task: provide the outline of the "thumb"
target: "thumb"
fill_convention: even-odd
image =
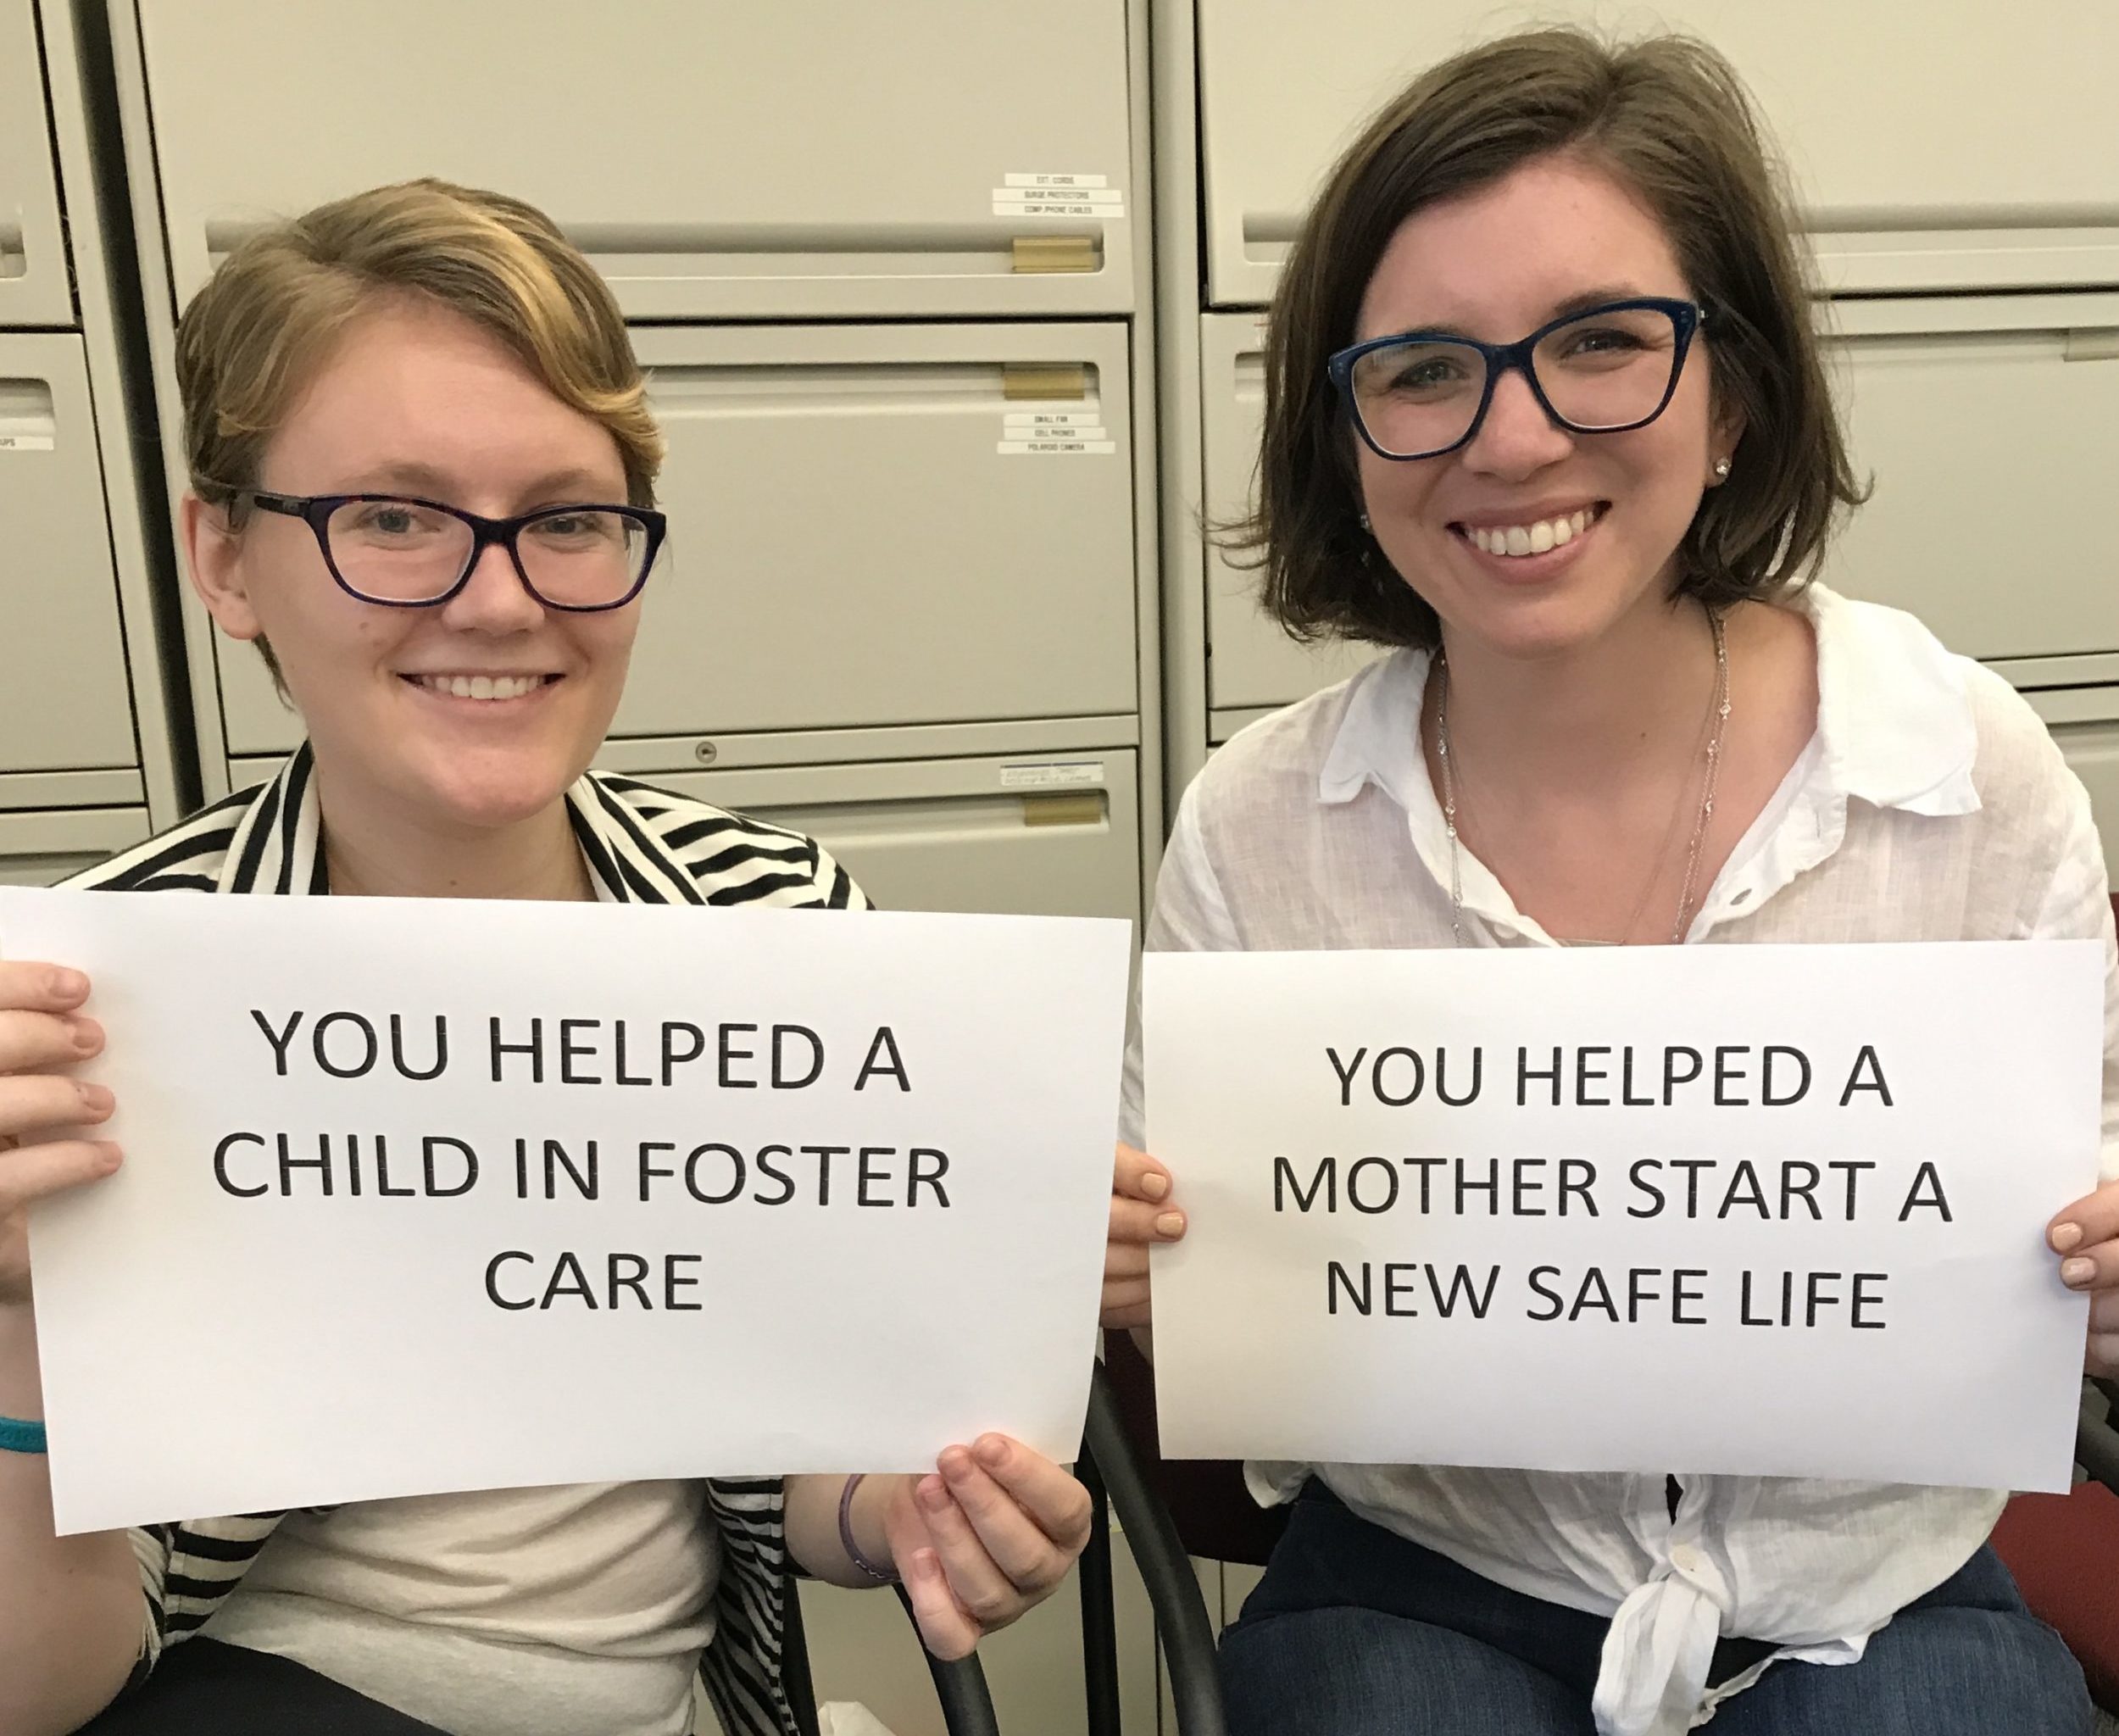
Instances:
[[[949,1585],[937,1553],[932,1548],[916,1548],[898,1563],[923,1642],[932,1655],[948,1661],[967,1657],[976,1650],[982,1631],[976,1619],[960,1605]]]

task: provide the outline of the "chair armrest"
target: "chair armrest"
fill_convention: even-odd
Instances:
[[[976,1652],[955,1661],[941,1660],[927,1650],[922,1648],[949,1736],[998,1736],[998,1727],[987,1683]],[[915,1619],[909,1596],[901,1585],[894,1589],[909,1622]]]
[[[999,1736],[988,1687],[976,1655],[953,1661],[939,1660],[922,1647],[949,1736]],[[819,1736],[816,1697],[799,1598],[798,1581],[791,1574],[784,1583],[781,1666],[782,1688],[789,1701],[800,1736]],[[910,1599],[901,1586],[894,1589],[909,1622],[914,1617]],[[915,1623],[915,1643],[920,1643]]]
[[[1181,1736],[1225,1736],[1226,1727],[1219,1685],[1214,1628],[1190,1561],[1167,1510],[1148,1485],[1124,1427],[1105,1372],[1099,1362],[1093,1375],[1084,1444],[1104,1483],[1144,1582],[1159,1626]]]

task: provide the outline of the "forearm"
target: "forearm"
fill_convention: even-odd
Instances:
[[[74,1730],[108,1704],[122,1685],[137,1655],[143,1614],[138,1570],[126,1533],[107,1531],[60,1538],[53,1535],[47,1459],[42,1455],[0,1450],[0,1729],[11,1736],[53,1736]],[[24,1421],[41,1419],[42,1411],[32,1316],[24,1305],[0,1304],[0,1415]]]
[[[785,1480],[784,1522],[790,1554],[803,1570],[816,1578],[843,1586],[868,1589],[878,1583],[854,1561],[843,1546],[839,1532],[839,1505],[846,1478],[836,1474],[791,1476]],[[876,1475],[865,1477],[856,1489],[848,1517],[856,1544],[868,1560],[881,1566],[891,1563],[891,1551],[884,1522],[885,1510],[907,1479],[901,1476]]]

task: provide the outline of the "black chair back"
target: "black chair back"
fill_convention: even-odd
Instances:
[[[943,1661],[923,1649],[948,1736],[998,1736],[998,1727],[987,1683],[976,1654],[959,1661]],[[800,1736],[819,1736],[817,1700],[799,1599],[798,1583],[791,1577],[785,1583],[781,1643],[781,1680],[791,1705]],[[901,1586],[896,1593],[910,1623],[913,1606]],[[915,1625],[913,1641],[919,1644]]]

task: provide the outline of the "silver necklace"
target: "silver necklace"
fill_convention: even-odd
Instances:
[[[1671,936],[1671,943],[1681,943],[1690,922],[1705,837],[1711,819],[1727,720],[1731,711],[1726,636],[1721,614],[1710,608],[1706,610],[1716,656],[1716,682],[1708,718],[1709,737],[1705,748],[1705,769],[1702,798],[1689,845],[1680,898]],[[1461,848],[1458,833],[1456,784],[1448,716],[1449,674],[1445,654],[1438,648],[1434,664],[1438,684],[1437,751],[1443,786],[1443,807],[1450,852],[1451,924],[1454,943],[1463,946],[1461,872]],[[1629,933],[1640,914],[1638,905],[1627,926]],[[1655,875],[1652,869],[1648,889],[1652,889]]]

